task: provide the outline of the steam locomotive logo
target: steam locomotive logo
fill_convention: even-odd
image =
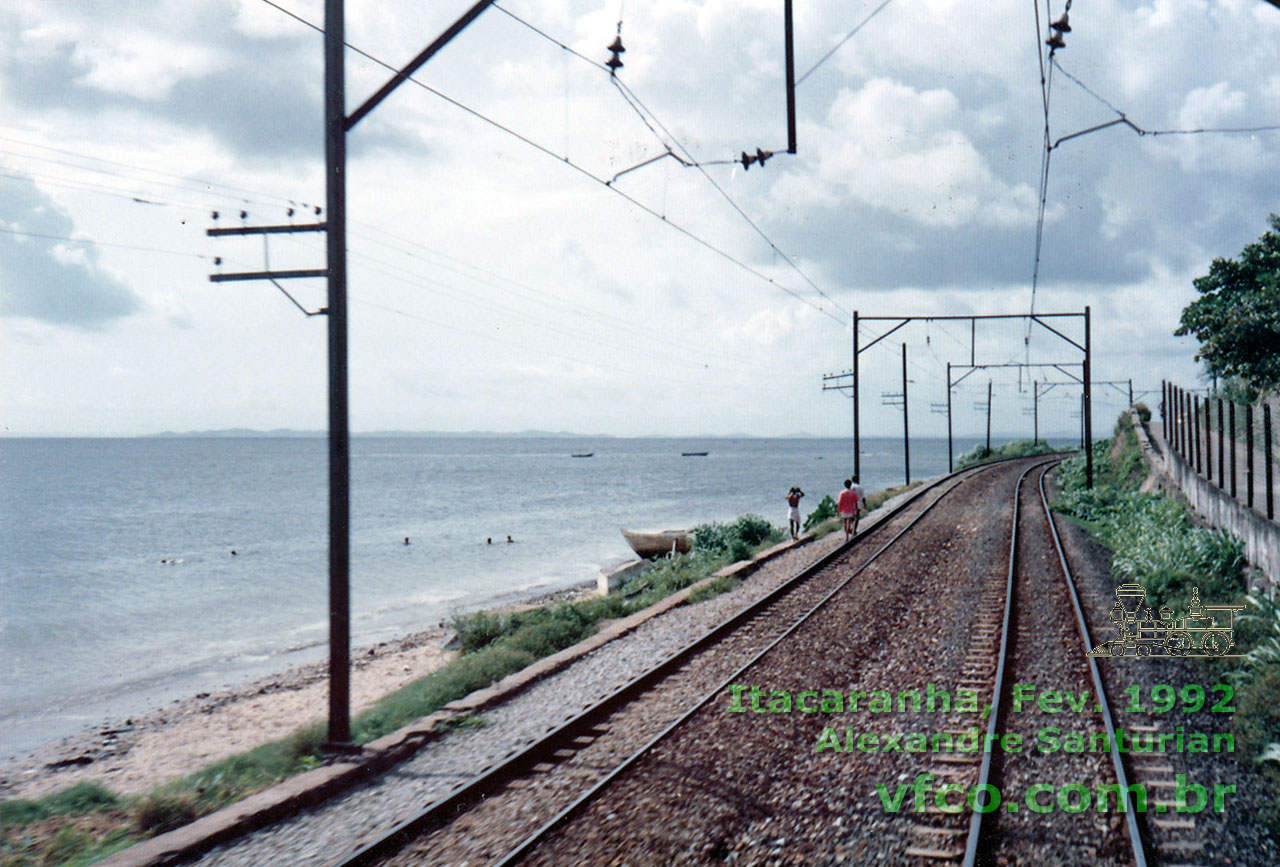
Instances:
[[[1230,652],[1234,647],[1234,617],[1245,605],[1201,605],[1198,588],[1194,588],[1186,616],[1176,619],[1171,609],[1163,606],[1157,613],[1148,605],[1146,591],[1140,584],[1131,583],[1118,586],[1116,591],[1117,601],[1109,617],[1117,625],[1119,636],[1092,649],[1087,656],[1103,657],[1168,655],[1173,656],[1240,656]]]

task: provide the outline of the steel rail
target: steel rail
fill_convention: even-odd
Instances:
[[[776,646],[791,635],[926,515],[948,494],[990,465],[986,463],[945,490],[860,566],[841,581],[788,628],[694,704],[683,714],[622,762],[574,801],[492,865],[492,867],[508,867],[519,862],[535,848],[548,834],[565,823],[598,797],[614,780],[631,767],[711,701]]]
[[[988,791],[992,753],[990,746],[997,732],[1005,668],[1008,654],[1009,632],[1014,601],[1013,584],[1017,566],[1017,544],[1021,487],[1026,476],[1037,468],[1056,461],[1047,461],[1029,465],[1018,478],[1014,491],[1012,525],[1010,537],[1009,560],[1006,582],[1006,593],[1001,634],[988,728],[978,782],[974,792],[984,793]],[[973,809],[962,867],[972,867],[976,864],[982,828],[983,810]]]
[[[909,524],[854,572],[841,586],[864,569],[890,545],[944,497],[965,481],[1004,461],[994,461],[949,474],[926,486],[898,505],[874,526],[868,527],[803,569],[790,579],[593,705],[585,709],[522,750],[485,769],[465,784],[433,802],[351,855],[335,863],[333,867],[364,867],[391,856],[428,829],[443,824],[450,817],[518,775],[522,770],[538,764],[578,734],[592,729],[596,723],[683,664],[689,657],[713,644],[817,573],[848,553],[860,541],[875,533],[930,492],[950,481],[955,481]],[[558,822],[569,816],[566,811],[551,821]],[[544,826],[534,836],[544,835],[551,828]],[[598,785],[588,793],[593,795],[602,787]],[[509,856],[500,863],[509,863]]]
[[[1110,745],[1111,757],[1119,788],[1119,805],[1126,818],[1126,826],[1130,839],[1134,857],[1135,867],[1146,867],[1147,862],[1136,814],[1129,797],[1128,782],[1119,751],[1115,728],[1105,689],[1096,660],[1086,654],[1085,658],[1088,664]],[[1039,478],[1039,493],[1041,502],[1063,573],[1064,578],[1076,617],[1076,624],[1085,648],[1093,648],[1093,644],[1075,585],[1075,579],[1070,570],[1048,502],[1044,484],[1045,471]]]

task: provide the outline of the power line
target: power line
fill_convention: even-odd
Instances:
[[[796,79],[795,83],[797,87],[813,72],[824,63],[842,47],[875,16],[890,4],[893,0],[883,0],[883,2],[852,29],[833,47],[806,71]]]
[[[353,248],[350,253],[365,262],[365,267],[391,278],[471,306],[498,312],[523,325],[531,325],[542,330],[588,341],[618,351],[620,343],[599,336],[599,330],[588,330],[553,321],[522,308],[491,299],[477,297],[456,286],[404,269]],[[654,358],[685,360],[705,350],[669,340],[661,340],[680,351],[681,355],[673,355],[631,343],[632,351],[650,353]],[[563,299],[505,278],[499,278],[518,289],[515,293],[529,299],[539,303],[531,294],[549,298],[562,305]],[[658,336],[652,332],[634,329],[624,320],[617,318],[625,329],[644,340],[658,341]],[[570,312],[589,320],[603,318],[597,311],[581,308]],[[709,362],[722,369],[725,365],[725,355],[704,355]],[[306,249],[316,249],[300,238],[286,239]],[[388,244],[383,244],[388,248],[415,259],[422,258]],[[746,366],[758,363],[758,359],[743,358],[737,365]],[[485,285],[497,287],[496,283],[473,277],[467,277]],[[711,365],[694,361],[689,366],[705,369]],[[448,268],[453,272],[467,276],[456,269]],[[444,258],[452,258],[436,253]]]
[[[570,48],[561,41],[498,5],[494,4],[498,9],[543,38],[604,72],[609,73],[610,80],[629,107],[633,110],[666,151],[616,175],[608,181],[609,186],[626,172],[670,155],[686,167],[697,168],[712,186],[764,241],[779,256],[822,297],[847,316],[851,313],[829,296],[793,262],[737,203],[705,170],[704,166],[719,164],[735,164],[739,161],[733,159],[709,161],[698,160],[630,87],[607,67]],[[684,156],[683,160],[672,151],[678,149]],[[662,130],[662,135],[655,128],[655,124]],[[881,8],[893,0],[886,0]]]
[[[655,210],[564,155],[558,153],[477,110],[470,107],[409,75],[405,80],[423,89],[444,101],[569,167],[658,219],[689,239],[823,314],[842,324],[844,320],[741,260]],[[347,48],[390,71],[399,72],[394,66],[347,42],[343,42]],[[287,10],[270,0],[260,0],[319,32],[324,33],[322,28]]]
[[[757,233],[776,254],[780,257],[820,295],[848,317],[851,313],[829,296],[782,251],[710,175],[701,164],[695,160],[690,152],[634,93],[629,86],[614,77],[613,81],[617,87],[628,95],[653,118],[655,123],[665,132],[682,152],[693,162],[694,166],[731,206]]]
[[[75,238],[50,234],[32,232],[0,226],[0,232],[13,235],[52,240],[98,247],[106,247],[179,256],[208,260],[214,258],[207,255],[165,249]]]
[[[136,175],[132,176],[95,167],[62,162],[43,157],[7,152],[11,155],[119,177],[141,180],[190,192],[195,191],[193,184],[206,189],[219,188],[233,193],[260,196],[275,200],[279,204],[313,209],[313,204],[294,200],[259,191],[254,191],[205,179],[190,177],[157,169],[113,160],[5,136],[0,136],[0,140],[100,163],[121,168],[125,168],[183,181],[185,185],[146,179]],[[260,200],[241,199],[247,202],[268,203]]]
[[[1086,129],[1063,137],[1053,143],[1052,148],[1056,148],[1065,141],[1120,124],[1127,126],[1140,136],[1185,135],[1208,134],[1235,134],[1280,131],[1280,124],[1249,127],[1227,127],[1183,129],[1148,130],[1136,124],[1122,111],[1062,67],[1055,59],[1051,57],[1051,64],[1070,80],[1117,115],[1117,120]]]
[[[623,316],[610,314],[486,269],[421,244],[374,227],[365,228],[444,260],[443,262],[430,261],[433,266],[443,268],[479,284],[527,298],[535,303],[545,303],[541,298],[556,304],[559,309],[611,328],[621,328],[653,343],[662,344],[687,354],[701,355],[709,360],[724,361],[724,354],[705,354],[705,347],[673,339],[659,331],[637,327],[633,321]],[[365,235],[365,240],[405,256],[425,262],[429,260],[410,250],[403,249],[393,244]],[[742,362],[754,361],[743,356]]]
[[[1043,47],[1041,43],[1041,30],[1039,11],[1039,0],[1033,0],[1036,31],[1035,40],[1039,65],[1044,125],[1043,142],[1033,263],[1033,270],[1029,313],[1033,315],[1038,285],[1038,275],[1041,258],[1051,154],[1050,107],[1053,61],[1056,48],[1051,48],[1049,55],[1050,66],[1047,76],[1046,72]],[[1024,336],[1024,360],[1029,361],[1032,321],[1028,319]],[[1046,0],[1046,21],[1051,19],[1048,0]],[[1070,7],[1070,0],[1067,0],[1066,9]]]

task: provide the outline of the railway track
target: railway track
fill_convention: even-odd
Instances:
[[[956,489],[990,470],[982,467],[954,475],[920,491],[881,522],[806,569],[768,595],[605,698],[503,760],[337,863],[345,865],[382,863],[406,845],[413,844],[406,861],[418,863],[417,849],[430,848],[432,862],[443,863],[463,859],[491,860],[502,853],[499,837],[508,847],[534,831],[550,814],[548,804],[570,804],[584,791],[598,785],[611,769],[674,726],[699,696],[712,695],[724,677],[769,646],[840,587],[849,583]],[[518,818],[498,818],[506,809]],[[483,800],[474,811],[466,808]]]
[[[935,776],[973,794],[967,802],[946,798],[910,829],[916,840],[904,853],[927,863],[961,862],[965,865],[1023,863],[1088,864],[1130,864],[1146,867],[1146,853],[1133,806],[1106,691],[1095,661],[1083,653],[1092,643],[1043,484],[1050,464],[1029,466],[1019,478],[1014,497],[1005,585],[973,643],[969,676],[989,687],[993,705],[984,734],[993,747],[975,757],[933,770]],[[1061,742],[1055,733],[1084,729],[1106,731],[1111,749],[1106,754],[1039,751]],[[1111,811],[1093,814],[1095,796],[1113,798]],[[998,630],[993,627],[995,611],[1000,613]],[[1029,475],[1037,475],[1034,485],[1025,484]]]
[[[954,687],[972,690],[990,703],[985,734],[989,743],[1043,724],[1045,719],[1012,719],[1008,709],[1027,700],[1022,678],[1050,679],[1053,696],[1069,695],[1095,703],[1092,713],[1109,734],[1110,757],[1043,755],[997,749],[970,754],[944,752],[933,755],[932,777],[960,792],[979,793],[968,803],[935,799],[911,820],[904,847],[893,853],[892,842],[876,856],[903,863],[1013,864],[1017,863],[1146,864],[1146,857],[1100,675],[1082,648],[1092,646],[1042,485],[1050,461],[1028,466],[1016,480],[1010,505],[1007,563],[1002,582],[994,569],[980,583],[977,611]],[[589,860],[628,852],[622,836],[604,830],[632,798],[649,807],[701,795],[702,807],[679,811],[658,826],[670,830],[702,811],[714,818],[717,800],[740,820],[755,811],[767,826],[769,809],[738,792],[731,799],[707,786],[681,784],[691,768],[673,754],[651,758],[652,744],[495,863],[555,864],[590,851]],[[748,853],[747,862],[794,863],[854,860],[871,852],[835,849],[842,837],[855,841],[859,833],[819,834],[816,846],[774,837],[772,849]],[[699,841],[664,830],[679,842],[656,849],[642,846],[643,858],[623,857],[621,862],[733,861],[726,836]],[[987,812],[1000,805],[998,791],[1030,792],[1035,785],[1049,794],[1068,792],[1058,811]],[[1127,803],[1125,811],[1081,820],[1089,792],[1109,791]],[[643,758],[650,765],[594,809],[594,815],[582,816],[591,800]],[[802,810],[817,807],[826,786],[792,786],[785,796]],[[942,732],[958,738],[978,733],[972,719],[955,713],[942,724]],[[1062,576],[1049,573],[1050,555],[1056,553]],[[1037,487],[1023,484],[1038,469]],[[739,678],[763,653],[729,679]],[[1046,703],[1056,713],[1061,697]],[[700,740],[714,739],[713,727]]]
[[[513,863],[533,850],[548,834],[593,802],[608,786],[705,708],[739,672],[798,631],[834,598],[853,589],[876,593],[879,614],[863,625],[890,630],[902,588],[884,580],[860,587],[856,578],[877,565],[907,531],[918,525],[954,490],[1000,470],[989,465],[949,477],[903,504],[898,514],[860,535],[857,545],[841,549],[798,575],[795,579],[623,688],[487,771],[338,863]],[[924,548],[946,555],[946,521],[932,531],[938,544]],[[968,502],[982,502],[984,491],[977,490]],[[875,549],[868,558],[858,553]]]

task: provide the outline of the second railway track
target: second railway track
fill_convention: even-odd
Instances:
[[[957,488],[988,471],[982,468],[942,482],[935,490],[923,492],[896,515],[865,534],[853,548],[831,554],[621,690],[568,721],[546,737],[403,823],[400,828],[340,863],[346,865],[381,863],[387,854],[406,846],[405,854],[386,863],[489,863],[536,830],[562,807],[568,805],[670,725],[739,666],[773,642],[840,585],[849,581]],[[454,814],[482,799],[473,809],[455,819]]]
[[[1100,695],[1086,671],[1068,588],[1054,561],[1066,566],[1043,496],[1023,480],[1038,468],[1040,481],[1054,458],[1007,461],[959,473],[923,490],[849,544],[835,550],[627,684],[545,729],[410,815],[379,799],[381,783],[324,808],[320,832],[305,840],[286,830],[271,844],[212,853],[206,864],[260,863],[261,853],[297,864],[482,864],[853,863],[868,859],[898,864],[1145,863],[1133,815],[974,811],[972,796],[984,787],[1020,798],[1029,785],[1094,789],[1114,782],[1125,768],[1098,755],[1071,758],[963,752],[961,739],[1031,731],[1058,721],[1008,711],[1011,681],[1035,681],[1064,695]],[[1070,725],[1105,725],[1089,711],[1074,715]],[[387,778],[421,774],[408,765]],[[948,785],[961,795],[933,800]]]
[[[768,687],[792,694],[824,686],[856,692],[848,671],[860,659],[902,669],[905,636],[944,655],[956,649],[958,635],[929,624],[930,617],[960,605],[967,585],[989,572],[992,543],[999,549],[1005,521],[991,522],[988,503],[1010,484],[1008,466],[984,468],[947,481],[941,493],[922,498],[930,507],[882,524],[879,533],[854,547],[848,562],[823,563],[770,606],[756,609],[700,655],[690,657],[608,718],[585,718],[541,749],[517,758],[490,784],[481,783],[454,803],[439,803],[341,864],[378,863],[402,848],[385,863],[493,863],[528,856],[531,861],[609,863],[625,852],[638,864],[685,858],[721,860],[742,842],[728,826],[745,817],[768,823],[799,808],[799,803],[826,804],[835,829],[856,788],[861,808],[867,807],[866,788],[844,778],[844,797],[830,797],[842,786],[828,774],[786,769],[789,757],[808,764],[822,729],[787,737],[786,754],[779,754],[777,726],[822,722],[812,714],[747,712],[751,719],[729,714],[716,701],[689,714],[661,738],[670,721],[709,695],[808,612],[813,614],[752,667],[774,666]],[[813,791],[779,812],[776,796],[757,798],[750,784],[764,785],[775,776]],[[582,826],[599,848],[561,850],[557,841]],[[831,851],[829,838],[806,841],[795,854],[801,862]],[[902,535],[907,520],[913,525],[911,546],[892,546],[885,537]],[[581,798],[612,771],[615,778],[604,796]],[[750,831],[752,845],[789,836]],[[881,686],[904,681],[900,670],[879,677]],[[634,766],[617,772],[618,764],[644,746]],[[633,798],[647,805],[643,818],[627,809]],[[572,823],[561,831],[556,816],[564,808]],[[454,812],[483,796],[483,801],[459,816]],[[826,667],[805,664],[816,655],[826,659]],[[649,779],[654,768],[675,776]],[[832,770],[831,755],[816,754]],[[830,594],[832,604],[816,604]],[[616,826],[618,836],[603,831]]]

